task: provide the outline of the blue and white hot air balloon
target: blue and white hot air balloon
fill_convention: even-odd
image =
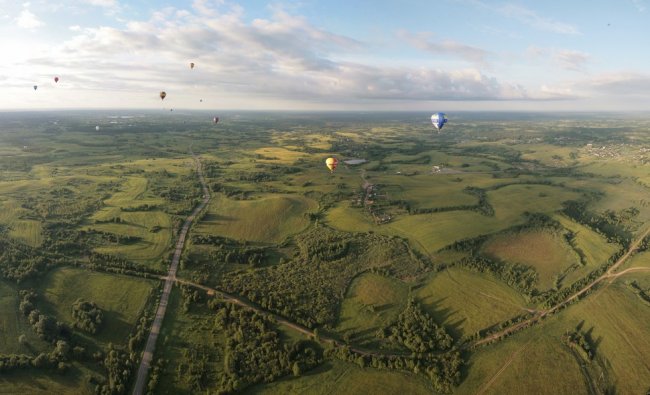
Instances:
[[[441,113],[436,113],[431,116],[431,121],[434,127],[439,131],[441,130],[443,126],[447,123],[448,120],[445,114],[440,112]]]

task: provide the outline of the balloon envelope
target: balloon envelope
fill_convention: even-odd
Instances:
[[[216,125],[219,121],[219,117],[214,117],[213,120],[213,121]]]
[[[37,90],[38,86],[36,85],[34,85],[33,88],[35,90]]]
[[[192,61],[190,64],[190,68],[192,69],[196,66],[195,65]]]
[[[431,121],[434,127],[439,130],[447,123],[447,116],[443,113],[436,113],[431,116]]]
[[[58,75],[57,77],[54,77],[55,84],[56,83],[58,83],[59,79]]]
[[[101,129],[99,128],[101,127],[97,126],[95,127],[96,131],[99,131]]]
[[[332,157],[328,158],[327,158],[325,162],[330,171],[333,172],[336,168],[338,164],[338,160],[336,158]]]
[[[167,95],[165,91],[161,91],[159,95],[162,101],[163,100],[164,100],[166,96]]]

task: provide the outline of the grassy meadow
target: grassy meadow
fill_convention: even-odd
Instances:
[[[104,312],[104,324],[95,338],[104,343],[112,342],[118,344],[126,342],[128,335],[133,328],[157,282],[136,278],[88,271],[79,269],[67,268],[62,268],[52,272],[45,278],[39,291],[44,302],[44,307],[53,313],[60,320],[69,324],[73,323],[72,310],[72,305],[78,298],[95,302]]]
[[[587,281],[650,223],[649,120],[620,120],[606,125],[585,115],[559,119],[511,114],[458,114],[442,133],[432,133],[426,114],[333,114],[225,112],[217,126],[203,112],[81,111],[80,112],[0,113],[0,355],[54,353],[56,341],[42,339],[20,309],[20,291],[34,289],[40,296],[33,302],[42,314],[71,326],[73,304],[79,297],[96,303],[104,312],[104,324],[96,336],[74,329],[65,342],[90,347],[86,355],[70,354],[60,375],[51,367],[27,366],[1,372],[0,393],[93,393],[95,386],[119,380],[111,371],[127,372],[123,393],[129,393],[143,343],[127,344],[160,282],[146,277],[164,275],[181,224],[203,196],[190,150],[200,156],[212,201],[191,228],[177,277],[215,287],[237,284],[237,297],[253,302],[259,311],[271,311],[293,322],[301,322],[339,340],[379,354],[409,349],[401,340],[378,339],[377,330],[395,325],[413,296],[424,313],[403,325],[424,338],[435,324],[453,337],[450,349],[414,353],[400,366],[373,368],[384,362],[352,353],[352,358],[310,347],[306,336],[293,328],[227,309],[229,325],[218,328],[214,306],[207,308],[205,296],[190,286],[174,287],[154,358],[155,394],[202,393],[241,384],[244,393],[434,394],[434,379],[425,373],[433,362],[417,358],[450,355],[464,342],[503,325],[562,292],[575,292],[574,284]],[[645,393],[650,387],[650,348],[649,271],[638,270],[605,280],[589,294],[533,326],[485,346],[461,350],[463,363],[441,362],[437,374],[458,374],[449,390],[455,394],[506,394]],[[536,289],[529,292],[516,284],[520,277],[497,270],[515,264],[537,275]],[[571,330],[581,334],[595,355],[589,362],[563,339]],[[618,270],[650,267],[650,256],[646,250],[635,255]],[[106,367],[110,343],[115,356],[130,367]],[[557,222],[553,229],[530,221],[532,213]],[[341,160],[336,171],[330,174],[323,162],[330,155]],[[228,333],[230,327],[256,322],[244,333]],[[493,267],[467,264],[488,257]],[[345,164],[347,159],[364,159],[365,163]],[[247,336],[264,326],[261,337]]]

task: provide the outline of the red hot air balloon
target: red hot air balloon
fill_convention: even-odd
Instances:
[[[58,75],[57,77],[56,75],[54,78],[55,83],[58,83],[59,79]]]

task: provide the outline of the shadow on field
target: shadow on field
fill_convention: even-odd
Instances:
[[[445,297],[425,303],[426,309],[434,318],[439,325],[444,325],[446,330],[457,340],[461,338],[463,334],[461,328],[462,324],[466,321],[466,317],[452,322],[452,317],[458,313],[458,310],[453,310],[449,308],[442,308],[441,305],[448,297]]]

